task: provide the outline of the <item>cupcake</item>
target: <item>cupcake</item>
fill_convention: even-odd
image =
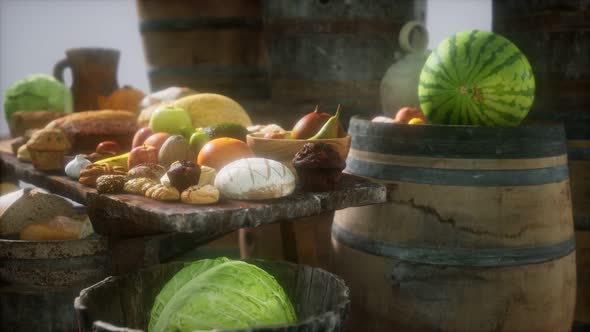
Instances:
[[[335,149],[324,143],[311,142],[305,144],[302,149],[297,152],[292,162],[293,165],[296,170],[302,190],[315,192],[320,191],[328,191],[337,189],[341,180],[342,172],[346,166],[346,163]]]
[[[34,133],[27,143],[26,146],[31,156],[33,165],[36,169],[45,171],[64,170],[64,158],[65,154],[72,146],[61,129],[43,129]]]

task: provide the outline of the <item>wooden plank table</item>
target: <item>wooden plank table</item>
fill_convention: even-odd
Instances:
[[[61,174],[49,174],[35,170],[31,164],[18,161],[14,155],[0,152],[0,166],[3,173],[11,173],[17,178],[71,199],[85,205],[96,232],[107,237],[118,239],[136,237],[169,232],[191,233],[194,244],[204,244],[241,228],[250,228],[281,221],[309,217],[348,207],[382,203],[387,200],[387,189],[384,185],[370,182],[362,178],[347,174],[343,175],[341,189],[332,192],[304,193],[298,190],[290,196],[278,199],[258,201],[223,200],[216,204],[203,206],[190,205],[177,202],[162,202],[136,195],[124,194],[100,195],[94,189],[83,185]]]

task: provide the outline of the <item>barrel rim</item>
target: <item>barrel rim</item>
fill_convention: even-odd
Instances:
[[[314,322],[322,321],[326,322],[332,326],[337,326],[339,321],[343,325],[350,308],[350,290],[342,278],[337,275],[320,268],[299,264],[282,261],[271,261],[259,259],[246,259],[242,260],[259,266],[257,263],[265,264],[276,263],[297,268],[311,269],[313,271],[323,273],[334,279],[334,282],[340,284],[341,288],[337,303],[335,303],[332,309],[296,322],[288,324],[280,325],[281,328],[290,329],[305,326]],[[102,331],[120,331],[121,328],[113,324],[99,320],[91,322],[88,316],[88,309],[84,302],[90,292],[104,284],[113,283],[128,277],[155,270],[164,265],[168,266],[175,265],[186,265],[192,262],[170,262],[172,263],[159,264],[120,276],[110,276],[97,283],[82,289],[74,301],[74,306],[80,331],[84,331],[89,326]],[[139,330],[129,329],[129,331],[143,331]],[[230,331],[228,330],[219,329],[219,331]],[[240,331],[243,329],[237,329],[234,331]],[[263,326],[261,328],[269,328]]]

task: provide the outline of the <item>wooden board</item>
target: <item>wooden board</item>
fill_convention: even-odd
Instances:
[[[180,203],[162,202],[139,196],[127,194],[107,195],[98,195],[95,189],[85,186],[60,174],[52,175],[35,170],[31,164],[19,162],[12,154],[0,153],[0,164],[2,173],[12,173],[15,177],[76,201],[87,206],[88,212],[96,232],[102,235],[117,238],[126,238],[168,232],[195,233],[203,236],[195,236],[195,244],[208,242],[223,235],[244,227],[257,227],[264,224],[316,215],[323,212],[351,207],[385,202],[387,198],[386,186],[382,184],[372,183],[367,180],[351,175],[344,174],[340,190],[330,192],[304,193],[298,190],[293,194],[285,198],[262,201],[225,200],[213,205],[197,206]]]

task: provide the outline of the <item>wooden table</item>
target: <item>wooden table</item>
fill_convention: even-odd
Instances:
[[[87,207],[89,216],[97,233],[115,240],[136,238],[165,233],[174,233],[193,246],[202,245],[242,228],[254,228],[282,221],[286,221],[283,231],[279,234],[283,239],[284,258],[297,262],[294,234],[294,225],[301,221],[312,222],[323,216],[330,218],[335,210],[351,207],[385,202],[387,198],[387,189],[384,185],[370,182],[360,177],[344,174],[341,189],[329,192],[305,193],[297,190],[290,196],[278,199],[258,201],[223,200],[216,204],[203,206],[190,205],[178,202],[163,202],[132,194],[98,194],[95,189],[86,186],[61,174],[49,174],[35,170],[31,164],[19,162],[13,154],[0,152],[0,168],[2,172],[83,204]]]

